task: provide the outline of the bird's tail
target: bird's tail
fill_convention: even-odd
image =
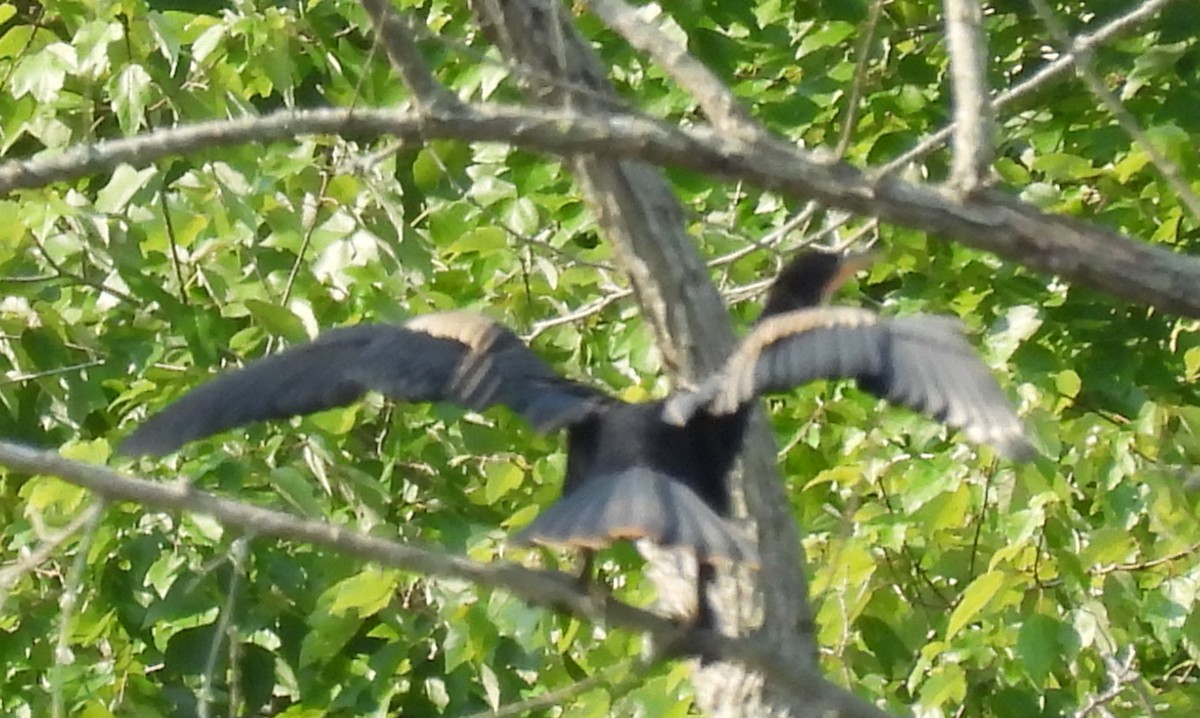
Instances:
[[[688,486],[664,474],[639,467],[612,474],[596,476],[577,487],[543,512],[514,538],[516,543],[592,549],[605,547],[620,539],[648,539],[663,547],[692,550],[701,564],[729,562],[757,565],[757,553],[753,545],[728,521],[717,514]]]

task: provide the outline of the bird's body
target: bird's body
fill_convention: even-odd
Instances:
[[[721,487],[740,450],[745,421],[742,415],[715,416],[700,412],[682,427],[663,421],[663,400],[643,403],[615,403],[572,426],[568,433],[568,457],[564,494],[594,477],[640,466],[653,469],[675,478],[698,494],[711,507],[721,515],[728,514],[729,493]]]
[[[603,547],[616,539],[650,539],[661,545],[688,548],[703,562],[723,560],[754,563],[755,549],[722,520],[729,515],[730,498],[727,477],[741,447],[745,424],[744,414],[713,416],[700,412],[680,426],[663,421],[663,401],[628,403],[615,401],[568,427],[568,457],[562,499],[545,511],[517,537],[519,541],[590,549]]]
[[[813,379],[854,378],[863,390],[939,419],[1012,458],[1025,458],[1032,452],[1019,421],[985,365],[978,361],[955,321],[925,314],[889,320],[862,309],[815,306],[860,265],[841,256],[806,252],[791,262],[776,280],[759,321],[724,367],[696,387],[653,402],[629,404],[555,372],[508,329],[472,311],[443,312],[416,317],[403,325],[362,325],[332,330],[313,341],[227,373],[189,393],[135,430],[120,447],[125,454],[166,454],[191,440],[254,421],[282,418],[347,404],[372,389],[399,401],[451,401],[478,411],[503,403],[545,434],[567,429],[568,460],[562,498],[539,515],[516,538],[521,541],[593,549],[623,538],[647,538],[665,546],[690,549],[703,566],[719,560],[754,562],[755,550],[726,519],[730,512],[728,478],[743,441],[749,411],[760,394],[783,391]]]

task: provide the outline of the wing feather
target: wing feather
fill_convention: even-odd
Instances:
[[[990,371],[963,336],[961,324],[948,316],[918,315],[888,320],[861,309],[835,307],[798,310],[774,316],[760,323],[722,369],[693,392],[679,392],[668,399],[664,411],[665,420],[682,425],[699,409],[720,415],[733,413],[761,394],[788,390],[812,380],[854,378],[864,390],[889,401],[916,410],[961,430],[973,441],[990,444],[1005,456],[1019,460],[1029,459],[1034,452],[1025,435],[1024,427]]]
[[[315,340],[233,370],[193,390],[141,425],[121,444],[120,452],[132,455],[162,455],[175,450],[187,442],[247,423],[306,414],[352,403],[368,391],[378,391],[397,401],[449,401],[477,410],[504,403],[525,418],[539,431],[552,432],[589,414],[604,397],[599,392],[557,374],[507,328],[473,312],[458,311],[424,315],[402,325],[367,324],[330,330]]]

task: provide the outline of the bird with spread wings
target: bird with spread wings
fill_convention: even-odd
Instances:
[[[567,432],[568,457],[562,496],[519,533],[517,541],[592,550],[622,539],[643,539],[693,552],[702,566],[721,561],[755,562],[755,547],[730,522],[729,474],[742,445],[750,410],[759,395],[785,391],[817,379],[853,379],[860,388],[885,400],[928,415],[1017,461],[1033,454],[1023,426],[986,365],[977,357],[956,320],[931,314],[888,318],[864,309],[825,306],[832,291],[864,264],[862,256],[803,251],[788,264],[773,284],[759,320],[723,367],[695,387],[649,403],[628,403],[557,373],[508,328],[469,310],[420,315],[401,325],[367,324],[330,330],[312,341],[230,371],[197,388],[138,427],[119,447],[127,455],[164,455],[191,441],[252,422],[289,417],[349,404],[372,390],[400,402],[448,401],[476,411],[502,403],[542,433]]]

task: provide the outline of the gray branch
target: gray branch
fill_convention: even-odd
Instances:
[[[967,195],[986,182],[994,154],[994,122],[987,87],[987,40],[982,25],[982,11],[978,0],[945,0],[947,41],[953,85],[954,125],[954,147],[951,170],[950,185],[957,191]]]
[[[1047,213],[995,190],[977,194],[961,204],[945,190],[888,176],[874,176],[843,162],[821,160],[784,142],[766,137],[732,146],[724,135],[707,126],[681,128],[632,113],[616,113],[595,108],[584,112],[478,104],[419,112],[415,110],[316,110],[202,123],[159,130],[134,138],[84,145],[55,156],[0,163],[0,194],[106,172],[123,163],[142,167],[165,158],[216,147],[283,140],[310,133],[377,137],[382,134],[415,144],[436,138],[506,142],[525,148],[569,157],[587,155],[644,160],[659,165],[680,167],[747,183],[868,216],[1001,255],[1019,263],[1126,300],[1186,316],[1200,317],[1200,259],[1134,240],[1115,231]]]
[[[755,137],[765,132],[749,116],[735,96],[715,74],[657,27],[638,18],[636,9],[621,0],[586,0],[593,12],[634,47],[647,53],[687,92],[695,99],[712,125],[722,131],[735,137]]]
[[[800,698],[831,700],[853,706],[861,702],[843,689],[809,681],[754,640],[726,637],[716,632],[684,630],[674,621],[608,597],[595,596],[581,587],[573,576],[554,571],[528,569],[509,562],[480,563],[464,557],[362,534],[327,523],[302,519],[283,512],[257,507],[199,490],[187,482],[160,483],[125,476],[106,467],[73,461],[56,454],[0,440],[0,464],[15,472],[55,476],[89,490],[109,501],[130,501],[151,509],[207,515],[248,538],[265,537],[319,546],[361,560],[428,576],[461,579],[489,589],[506,591],[534,605],[568,611],[581,618],[648,634],[659,647],[679,646],[690,652],[705,652],[745,664],[780,681],[789,681]],[[855,718],[877,718],[883,714],[870,710],[852,710],[843,714]],[[84,512],[90,521],[99,514],[94,508]]]
[[[1072,52],[1061,56],[1041,69],[1028,79],[997,95],[992,103],[993,113],[999,113],[1073,71],[1076,55]],[[1167,5],[1177,0],[1148,0],[1126,14],[1118,17],[1092,33],[1079,36],[1071,46],[1076,52],[1096,47],[1118,36],[1151,19]],[[915,147],[879,168],[880,173],[890,173],[943,146],[953,133],[954,123],[930,135]]]
[[[401,15],[395,11],[388,0],[361,0],[361,4],[370,17],[374,26],[376,41],[383,46],[393,67],[413,94],[418,105],[424,107],[440,105],[450,107],[460,104],[459,100],[442,85],[431,73],[416,43],[415,22],[410,14]]]

